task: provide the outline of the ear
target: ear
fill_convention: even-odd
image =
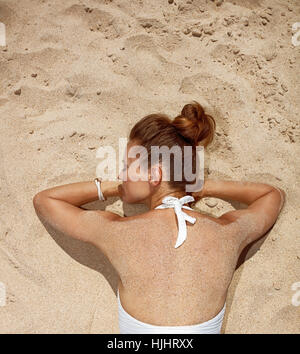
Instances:
[[[159,184],[162,178],[162,171],[160,165],[158,164],[159,165],[152,166],[150,172],[150,183],[155,186]]]

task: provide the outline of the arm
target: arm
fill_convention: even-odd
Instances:
[[[80,206],[85,204],[91,202],[98,200],[97,188],[94,181],[88,181],[86,182],[81,182],[68,184],[47,189],[38,193],[34,196],[33,201],[38,200],[42,196],[64,201],[75,206]],[[108,197],[119,196],[119,192],[118,187],[121,182],[111,181],[103,181],[101,184],[101,189],[104,197]]]
[[[241,239],[241,248],[256,240],[265,234],[275,223],[285,201],[285,192],[278,188],[267,184],[250,182],[214,180],[207,179],[201,191],[195,193],[195,199],[206,197],[214,197],[227,200],[234,200],[248,205],[248,208],[239,210],[230,211],[222,215],[219,220],[225,223],[230,223],[235,222],[239,227]]]
[[[122,217],[108,211],[92,210],[86,210],[80,207],[81,205],[98,200],[97,188],[94,181],[88,181],[63,185],[44,190],[36,194],[33,199],[33,203],[36,213],[48,222],[54,228],[74,238],[87,242],[95,243],[95,238],[98,238],[97,243],[101,245],[101,249],[106,255],[109,241],[106,239],[107,229],[111,227],[111,223]],[[103,181],[101,185],[102,192],[105,198],[115,196],[119,196],[119,188],[120,182],[112,181]]]

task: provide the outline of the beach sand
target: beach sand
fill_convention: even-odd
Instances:
[[[6,46],[0,47],[0,197],[0,291],[6,295],[0,310],[0,333],[118,333],[117,300],[117,275],[107,259],[93,247],[65,236],[43,225],[35,214],[32,199],[37,192],[58,185],[94,179],[99,161],[95,155],[99,146],[110,145],[118,148],[118,137],[126,138],[133,124],[147,114],[161,112],[175,117],[184,105],[195,98],[216,118],[217,128],[216,138],[205,154],[205,169],[207,177],[264,182],[285,189],[287,196],[286,203],[276,223],[265,239],[247,252],[247,260],[235,273],[228,297],[222,333],[299,333],[300,303],[299,186],[300,48],[292,25],[300,21],[300,2],[272,0],[178,1],[159,0],[143,1],[74,0],[58,1],[0,0],[0,21],[6,25]],[[107,202],[90,205],[127,215],[143,211],[140,205],[124,205],[120,200],[111,199]],[[215,206],[206,199],[197,203],[197,209],[218,216],[238,205],[219,200]]]

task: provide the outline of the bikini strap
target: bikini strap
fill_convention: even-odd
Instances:
[[[182,208],[190,210],[194,210],[188,206],[184,206],[184,204],[191,202],[195,200],[192,196],[187,195],[179,199],[175,197],[171,196],[167,196],[162,199],[163,204],[160,205],[155,208],[156,209],[174,208],[176,216],[177,216],[178,224],[179,227],[177,240],[174,248],[178,248],[185,240],[187,236],[187,229],[186,222],[184,221],[188,221],[193,224],[196,222],[196,218],[189,215],[182,211]]]

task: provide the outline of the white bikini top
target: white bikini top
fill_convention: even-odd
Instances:
[[[179,227],[177,240],[174,248],[178,248],[185,240],[187,235],[187,227],[185,221],[188,221],[193,224],[196,222],[196,218],[191,216],[190,216],[183,211],[182,212],[182,208],[190,210],[194,210],[192,208],[182,205],[195,200],[192,196],[187,195],[179,199],[175,197],[171,196],[167,196],[162,199],[163,204],[162,204],[154,208],[157,209],[161,209],[170,208],[174,207],[178,222],[178,227]]]

